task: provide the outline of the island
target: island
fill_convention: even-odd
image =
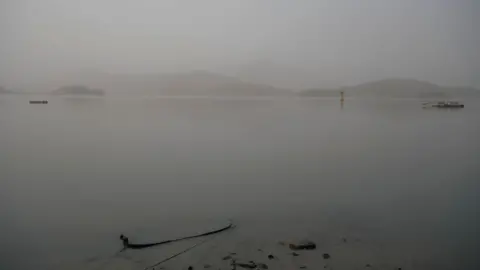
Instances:
[[[72,86],[67,86],[61,87],[58,89],[52,92],[52,94],[57,95],[73,95],[92,96],[101,96],[106,95],[104,91],[100,89],[93,89],[85,86],[79,85],[70,85]]]
[[[77,84],[103,89],[108,93],[132,93],[144,95],[177,96],[207,96],[211,97],[215,96],[234,97],[259,96],[293,96],[293,92],[287,89],[279,88],[273,86],[249,82],[236,77],[208,71],[200,70],[185,72],[161,73],[127,73],[121,74],[97,72],[89,73],[74,78]]]
[[[0,87],[0,94],[13,94],[13,91],[7,89],[1,86]]]

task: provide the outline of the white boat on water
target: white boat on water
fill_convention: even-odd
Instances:
[[[426,105],[430,105],[431,107],[442,108],[464,108],[464,104],[460,103],[461,102],[451,101],[442,101],[434,103],[432,102],[423,104]]]

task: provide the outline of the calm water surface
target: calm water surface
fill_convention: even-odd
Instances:
[[[238,225],[238,240],[261,239],[275,243],[283,238],[308,237],[317,240],[321,248],[353,262],[358,259],[352,251],[341,251],[336,241],[342,237],[362,241],[365,256],[388,268],[396,266],[406,269],[477,269],[476,251],[480,249],[479,231],[480,151],[480,100],[468,101],[464,110],[422,109],[419,100],[347,100],[342,107],[337,99],[298,99],[270,98],[232,99],[210,98],[50,98],[48,105],[28,105],[28,97],[2,96],[0,100],[0,256],[0,269],[99,269],[89,261],[115,252],[120,244],[117,236],[123,232],[140,241],[166,239],[221,226],[231,217]],[[156,259],[146,258],[139,266],[145,266]]]

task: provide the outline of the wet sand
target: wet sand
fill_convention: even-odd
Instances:
[[[238,263],[248,263],[252,261],[258,265],[265,264],[271,269],[433,269],[434,265],[427,265],[421,261],[427,261],[428,252],[423,251],[417,259],[413,258],[415,249],[401,246],[386,248],[379,242],[360,234],[347,234],[332,228],[329,232],[319,227],[317,232],[314,227],[301,224],[291,226],[291,230],[281,226],[275,228],[260,224],[238,224],[235,228],[216,235],[179,242],[140,250],[127,250],[111,258],[98,258],[92,261],[82,263],[79,269],[144,269],[157,263],[196,244],[200,244],[186,253],[150,269],[183,269],[188,270],[190,266],[194,269],[207,269],[222,270],[233,269],[232,260]],[[303,240],[310,240],[316,243],[316,250],[291,250],[287,243],[297,243]],[[235,269],[249,269],[237,265]],[[292,255],[295,251],[297,256]],[[323,255],[328,254],[327,258]]]

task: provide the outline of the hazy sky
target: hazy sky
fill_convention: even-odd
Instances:
[[[313,0],[309,1],[277,0],[194,0],[190,1],[132,0],[0,0],[0,85],[13,86],[83,70],[99,70],[111,72],[173,72],[200,69],[236,74],[244,78],[287,87],[326,87],[347,85],[391,77],[410,77],[448,85],[466,85],[480,87],[480,0]]]

